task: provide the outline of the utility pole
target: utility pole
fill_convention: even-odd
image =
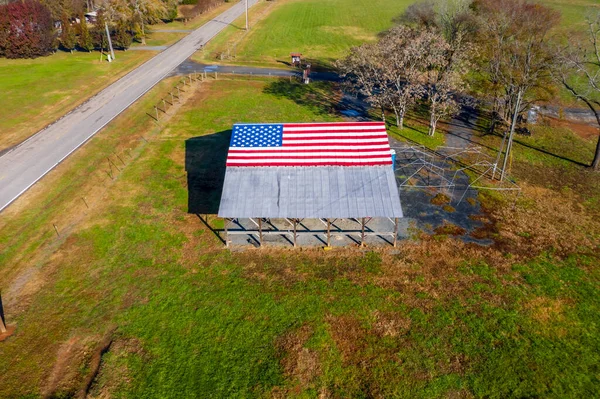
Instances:
[[[514,133],[520,106],[522,94],[522,89],[519,89],[514,111],[512,122],[505,154],[502,171],[500,177],[500,181],[503,181],[506,175],[506,171],[508,163],[508,160],[512,147]]]
[[[245,0],[245,11],[246,27],[246,31],[250,30],[249,29],[248,16],[248,0]]]
[[[116,59],[115,58],[114,52],[111,39],[107,22],[105,22],[105,26],[108,42],[112,60]]]

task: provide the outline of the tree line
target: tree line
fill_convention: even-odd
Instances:
[[[0,57],[13,58],[31,58],[51,54],[59,48],[66,51],[78,50],[83,51],[102,50],[107,49],[106,25],[108,26],[113,46],[118,49],[127,49],[135,40],[144,44],[147,33],[147,26],[162,21],[170,21],[177,18],[179,0],[17,0],[0,4]],[[224,0],[187,0],[196,4],[192,8],[199,14],[214,6]],[[94,22],[88,23],[84,14],[92,10],[97,11]]]
[[[511,150],[515,129],[524,112],[536,101],[551,99],[559,82],[593,111],[600,124],[600,16],[588,18],[589,42],[565,42],[563,38],[552,36],[560,20],[560,13],[533,0],[425,0],[413,4],[399,17],[395,19],[395,26],[380,35],[377,41],[353,48],[347,57],[338,61],[337,66],[345,80],[346,89],[362,96],[385,117],[385,110],[393,112],[398,126],[402,129],[405,113],[418,107],[426,108],[429,116],[429,134],[434,136],[439,120],[454,116],[465,103],[472,103],[475,98],[489,104],[492,133],[501,126],[506,130],[500,151],[505,151],[505,160]],[[600,140],[591,167],[600,170]]]

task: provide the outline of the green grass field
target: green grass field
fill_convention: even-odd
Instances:
[[[51,56],[34,59],[12,60],[0,59],[0,91],[3,101],[0,110],[0,150],[8,148],[20,142],[55,120],[152,56],[153,52],[129,52],[116,52],[117,59],[114,63],[100,62],[98,52],[89,53],[79,52],[72,53],[58,52]]]
[[[302,52],[306,58],[319,65],[327,67],[335,60],[344,56],[351,47],[375,39],[378,33],[392,26],[392,18],[400,15],[413,0],[284,0],[275,2],[263,2],[251,8],[251,29],[248,34],[242,29],[244,22],[243,17],[238,20],[221,35],[193,57],[197,60],[204,62],[240,64],[245,65],[285,67],[291,52]],[[590,8],[597,8],[597,2],[590,0],[567,1],[563,0],[543,0],[542,2],[560,11],[562,15],[560,34],[585,29],[584,19]],[[222,59],[218,56],[223,52],[236,57]]]
[[[325,65],[344,55],[350,47],[375,39],[377,33],[392,26],[392,18],[400,14],[413,0],[321,0],[284,0],[276,2],[262,2],[253,7],[251,14],[251,31],[247,34],[238,27],[243,27],[243,19],[239,20],[222,35],[206,47],[196,58],[205,62],[217,62],[216,54],[231,49],[236,45],[236,58],[230,62],[240,64],[286,66],[280,62],[289,62],[289,52],[301,52],[308,58]]]
[[[399,252],[357,250],[268,250],[230,253],[198,217],[187,213],[189,159],[227,144],[227,132],[235,121],[323,121],[339,119],[327,104],[333,91],[328,85],[304,86],[282,81],[237,79],[206,82],[173,119],[159,128],[145,113],[171,82],[157,88],[50,176],[52,190],[38,190],[19,200],[31,204],[26,212],[8,212],[0,223],[0,278],[8,324],[17,323],[16,333],[0,345],[0,397],[72,396],[81,390],[106,337],[112,338],[90,391],[90,397],[403,397],[592,397],[598,389],[597,365],[600,360],[600,274],[590,237],[598,239],[598,223],[571,209],[573,201],[542,188],[529,189],[494,234],[503,246],[491,248],[472,247],[446,238],[405,244]],[[107,155],[121,167],[114,182],[105,175]],[[570,233],[568,243],[548,234],[545,222]],[[564,212],[564,220],[557,220],[544,208],[552,198],[555,211]],[[51,223],[57,223],[62,236],[56,237]],[[127,166],[119,165],[115,153],[122,156]],[[13,291],[16,283],[22,285],[19,295]]]

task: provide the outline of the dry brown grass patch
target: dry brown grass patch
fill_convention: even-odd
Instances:
[[[527,257],[533,257],[549,249],[555,249],[560,256],[575,252],[582,247],[593,248],[599,246],[598,236],[600,229],[600,222],[588,214],[576,195],[569,192],[558,192],[537,186],[523,184],[522,188],[525,199],[520,202],[514,210],[508,206],[495,206],[488,211],[498,225],[499,241],[499,248],[508,252],[522,254]]]
[[[313,328],[306,324],[298,329],[289,332],[280,337],[277,341],[276,345],[282,355],[281,362],[282,367],[286,376],[295,381],[300,389],[304,389],[320,375],[321,371],[321,367],[318,352],[305,347],[306,343],[313,334]]]
[[[375,317],[375,321],[373,325],[373,329],[376,334],[381,337],[397,337],[406,334],[410,329],[412,323],[411,318],[397,312],[383,312],[375,311],[374,315]]]
[[[437,193],[430,201],[432,204],[442,206],[450,203],[451,199],[447,195],[442,193]]]
[[[366,360],[363,356],[363,352],[367,345],[366,339],[369,333],[356,318],[348,315],[336,316],[330,315],[326,319],[330,326],[330,333],[342,357],[342,361],[346,364],[357,364]]]

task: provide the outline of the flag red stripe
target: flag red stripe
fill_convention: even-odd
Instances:
[[[291,157],[285,155],[281,156],[267,156],[263,155],[257,156],[237,156],[233,155],[228,157],[228,159],[250,160],[255,159],[264,159],[268,160],[275,159],[288,159]],[[349,157],[337,155],[323,155],[316,154],[307,157],[295,156],[293,158],[317,158],[324,159],[322,158],[330,159],[349,158]],[[384,157],[389,154],[378,154],[376,155],[362,155],[355,158],[357,159],[380,158]]]
[[[316,150],[312,149],[308,150],[298,149],[286,149],[267,151],[260,150],[244,149],[233,148],[229,150],[229,154],[246,154],[250,153],[263,154],[267,155],[277,153],[295,153],[304,152],[308,154],[314,154],[318,152],[338,152],[342,153],[353,152],[367,153],[378,152],[388,152],[389,154],[389,149],[384,148],[376,149],[357,149],[353,148],[341,149],[328,149]]]
[[[283,128],[290,127],[308,127],[306,128],[315,127],[326,127],[349,126],[354,126],[358,128],[362,126],[384,126],[386,125],[382,122],[336,122],[334,123],[287,123],[283,124]]]
[[[388,165],[392,165],[391,158],[389,162],[377,161],[379,162],[335,162],[335,161],[307,163],[290,163],[286,162],[270,163],[250,163],[246,164],[240,163],[226,163],[226,166],[237,167],[247,167],[270,166],[369,166]]]
[[[328,135],[320,136],[313,136],[304,138],[292,137],[287,137],[284,133],[283,139],[283,143],[290,140],[301,140],[305,141],[320,140],[338,140],[342,141],[350,139],[355,140],[359,139],[361,140],[380,139],[387,138],[387,134],[372,135],[366,136],[355,136],[347,135],[343,137],[327,136]]]

